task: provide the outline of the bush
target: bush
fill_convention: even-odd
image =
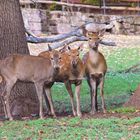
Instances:
[[[99,5],[99,0],[81,0],[82,3],[95,5]]]

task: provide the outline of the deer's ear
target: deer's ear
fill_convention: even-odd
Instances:
[[[49,43],[48,46],[48,50],[51,51],[52,51],[52,49]]]
[[[60,49],[59,52],[61,53],[66,52],[62,49]]]
[[[67,45],[63,45],[65,46],[58,51],[61,53],[68,51],[67,50]]]
[[[71,50],[70,46],[68,46],[68,50]]]
[[[79,45],[78,50],[79,51],[83,51],[83,43]]]
[[[81,48],[81,47],[79,45],[78,50],[79,52]]]
[[[78,51],[81,52],[83,51],[83,48],[79,47],[78,46]]]
[[[99,35],[97,36],[102,37],[104,35],[106,30],[104,29],[103,29],[99,31]]]
[[[92,34],[96,34],[93,32],[87,32],[86,36],[87,34],[87,37],[94,35]]]

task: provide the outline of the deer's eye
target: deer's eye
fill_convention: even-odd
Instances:
[[[53,60],[52,56],[51,59],[52,60]]]
[[[61,60],[61,57],[58,59]]]

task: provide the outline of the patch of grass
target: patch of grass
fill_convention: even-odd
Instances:
[[[112,70],[113,71],[117,71],[126,69],[138,63],[140,59],[140,50],[137,46],[137,48],[119,48],[113,47],[115,48],[110,49],[107,47],[108,48],[103,48],[102,51],[106,58],[108,66],[108,68]]]
[[[121,73],[123,74],[115,73],[109,73],[106,75],[105,84],[105,93],[108,95],[113,95],[117,96],[126,94],[130,93],[135,90],[138,85],[140,82],[140,76],[139,78],[140,73],[138,73],[132,74],[134,73],[125,74]]]
[[[136,112],[136,109],[132,107],[121,107],[119,108],[114,109],[109,111],[111,112],[122,113],[127,114],[128,113],[132,113]]]
[[[133,74],[119,74],[109,73],[106,75],[104,91],[106,104],[108,109],[119,107],[125,102],[128,100],[131,94],[137,87],[140,81],[140,75],[139,73]],[[71,107],[69,94],[67,92],[64,85],[60,83],[59,84],[55,84],[55,86],[53,86],[52,94],[55,105],[55,110],[56,108],[57,112],[72,112]],[[81,105],[82,111],[90,112],[90,97],[89,88],[87,83],[85,79],[82,84],[81,91]],[[99,98],[99,108],[101,107],[101,103],[100,94],[98,94]],[[74,92],[74,88],[73,86],[73,90]]]
[[[81,0],[82,3],[94,5],[99,5],[99,1],[97,0]]]
[[[89,119],[69,118],[53,119],[39,120],[25,121],[21,121],[5,122],[1,123],[0,132],[0,139],[5,139],[3,138],[10,140],[16,139],[17,140],[30,139],[34,140],[38,139],[47,140],[58,139],[65,140],[69,140],[73,139],[77,140],[86,139],[93,139],[108,140],[108,139],[112,140],[116,140],[124,138],[125,139],[131,139],[129,140],[135,139],[139,139],[140,131],[140,117],[136,118],[134,118],[129,120],[125,119],[112,118],[108,119]]]

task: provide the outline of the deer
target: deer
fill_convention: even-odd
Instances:
[[[91,32],[87,32],[88,42],[89,52],[85,53],[83,57],[83,63],[84,63],[86,68],[85,69],[85,76],[86,74],[88,84],[90,88],[91,100],[91,115],[95,114],[96,111],[98,111],[97,96],[97,91],[98,85],[100,88],[100,92],[102,103],[102,108],[104,113],[106,113],[105,103],[104,98],[104,94],[103,90],[104,86],[104,80],[107,69],[107,66],[106,61],[103,55],[98,49],[99,44],[104,33],[104,30],[103,30],[95,33],[90,31]]]
[[[0,74],[5,82],[5,89],[1,95],[4,99],[6,112],[5,111],[5,116],[9,118],[9,120],[13,120],[13,118],[10,111],[9,99],[12,88],[13,88],[17,81],[28,82],[33,82],[35,86],[37,94],[39,101],[39,115],[42,120],[44,118],[43,111],[43,89],[45,86],[46,96],[48,97],[49,105],[50,103],[51,112],[53,116],[56,116],[54,111],[54,107],[52,102],[51,93],[47,91],[50,91],[50,88],[53,82],[53,77],[58,73],[60,65],[59,63],[61,58],[60,54],[56,53],[53,53],[53,55],[50,55],[50,59],[48,59],[37,56],[26,55],[16,54],[11,55],[2,60],[0,60]]]
[[[65,48],[60,50],[61,56],[61,62],[60,62],[62,67],[60,68],[59,72],[55,78],[54,79],[55,82],[60,82],[64,83],[67,90],[70,96],[71,103],[72,107],[72,111],[74,116],[78,116],[81,117],[82,115],[80,107],[80,90],[83,78],[85,72],[85,68],[82,61],[79,57],[79,51],[81,50],[80,46],[76,49],[72,49],[68,46],[66,52],[66,45]],[[50,48],[49,51],[42,52],[38,55],[49,59],[51,53],[51,47],[48,48]],[[75,111],[74,102],[74,98],[72,88],[72,84],[76,85],[75,86],[75,92],[76,98],[77,108]]]

